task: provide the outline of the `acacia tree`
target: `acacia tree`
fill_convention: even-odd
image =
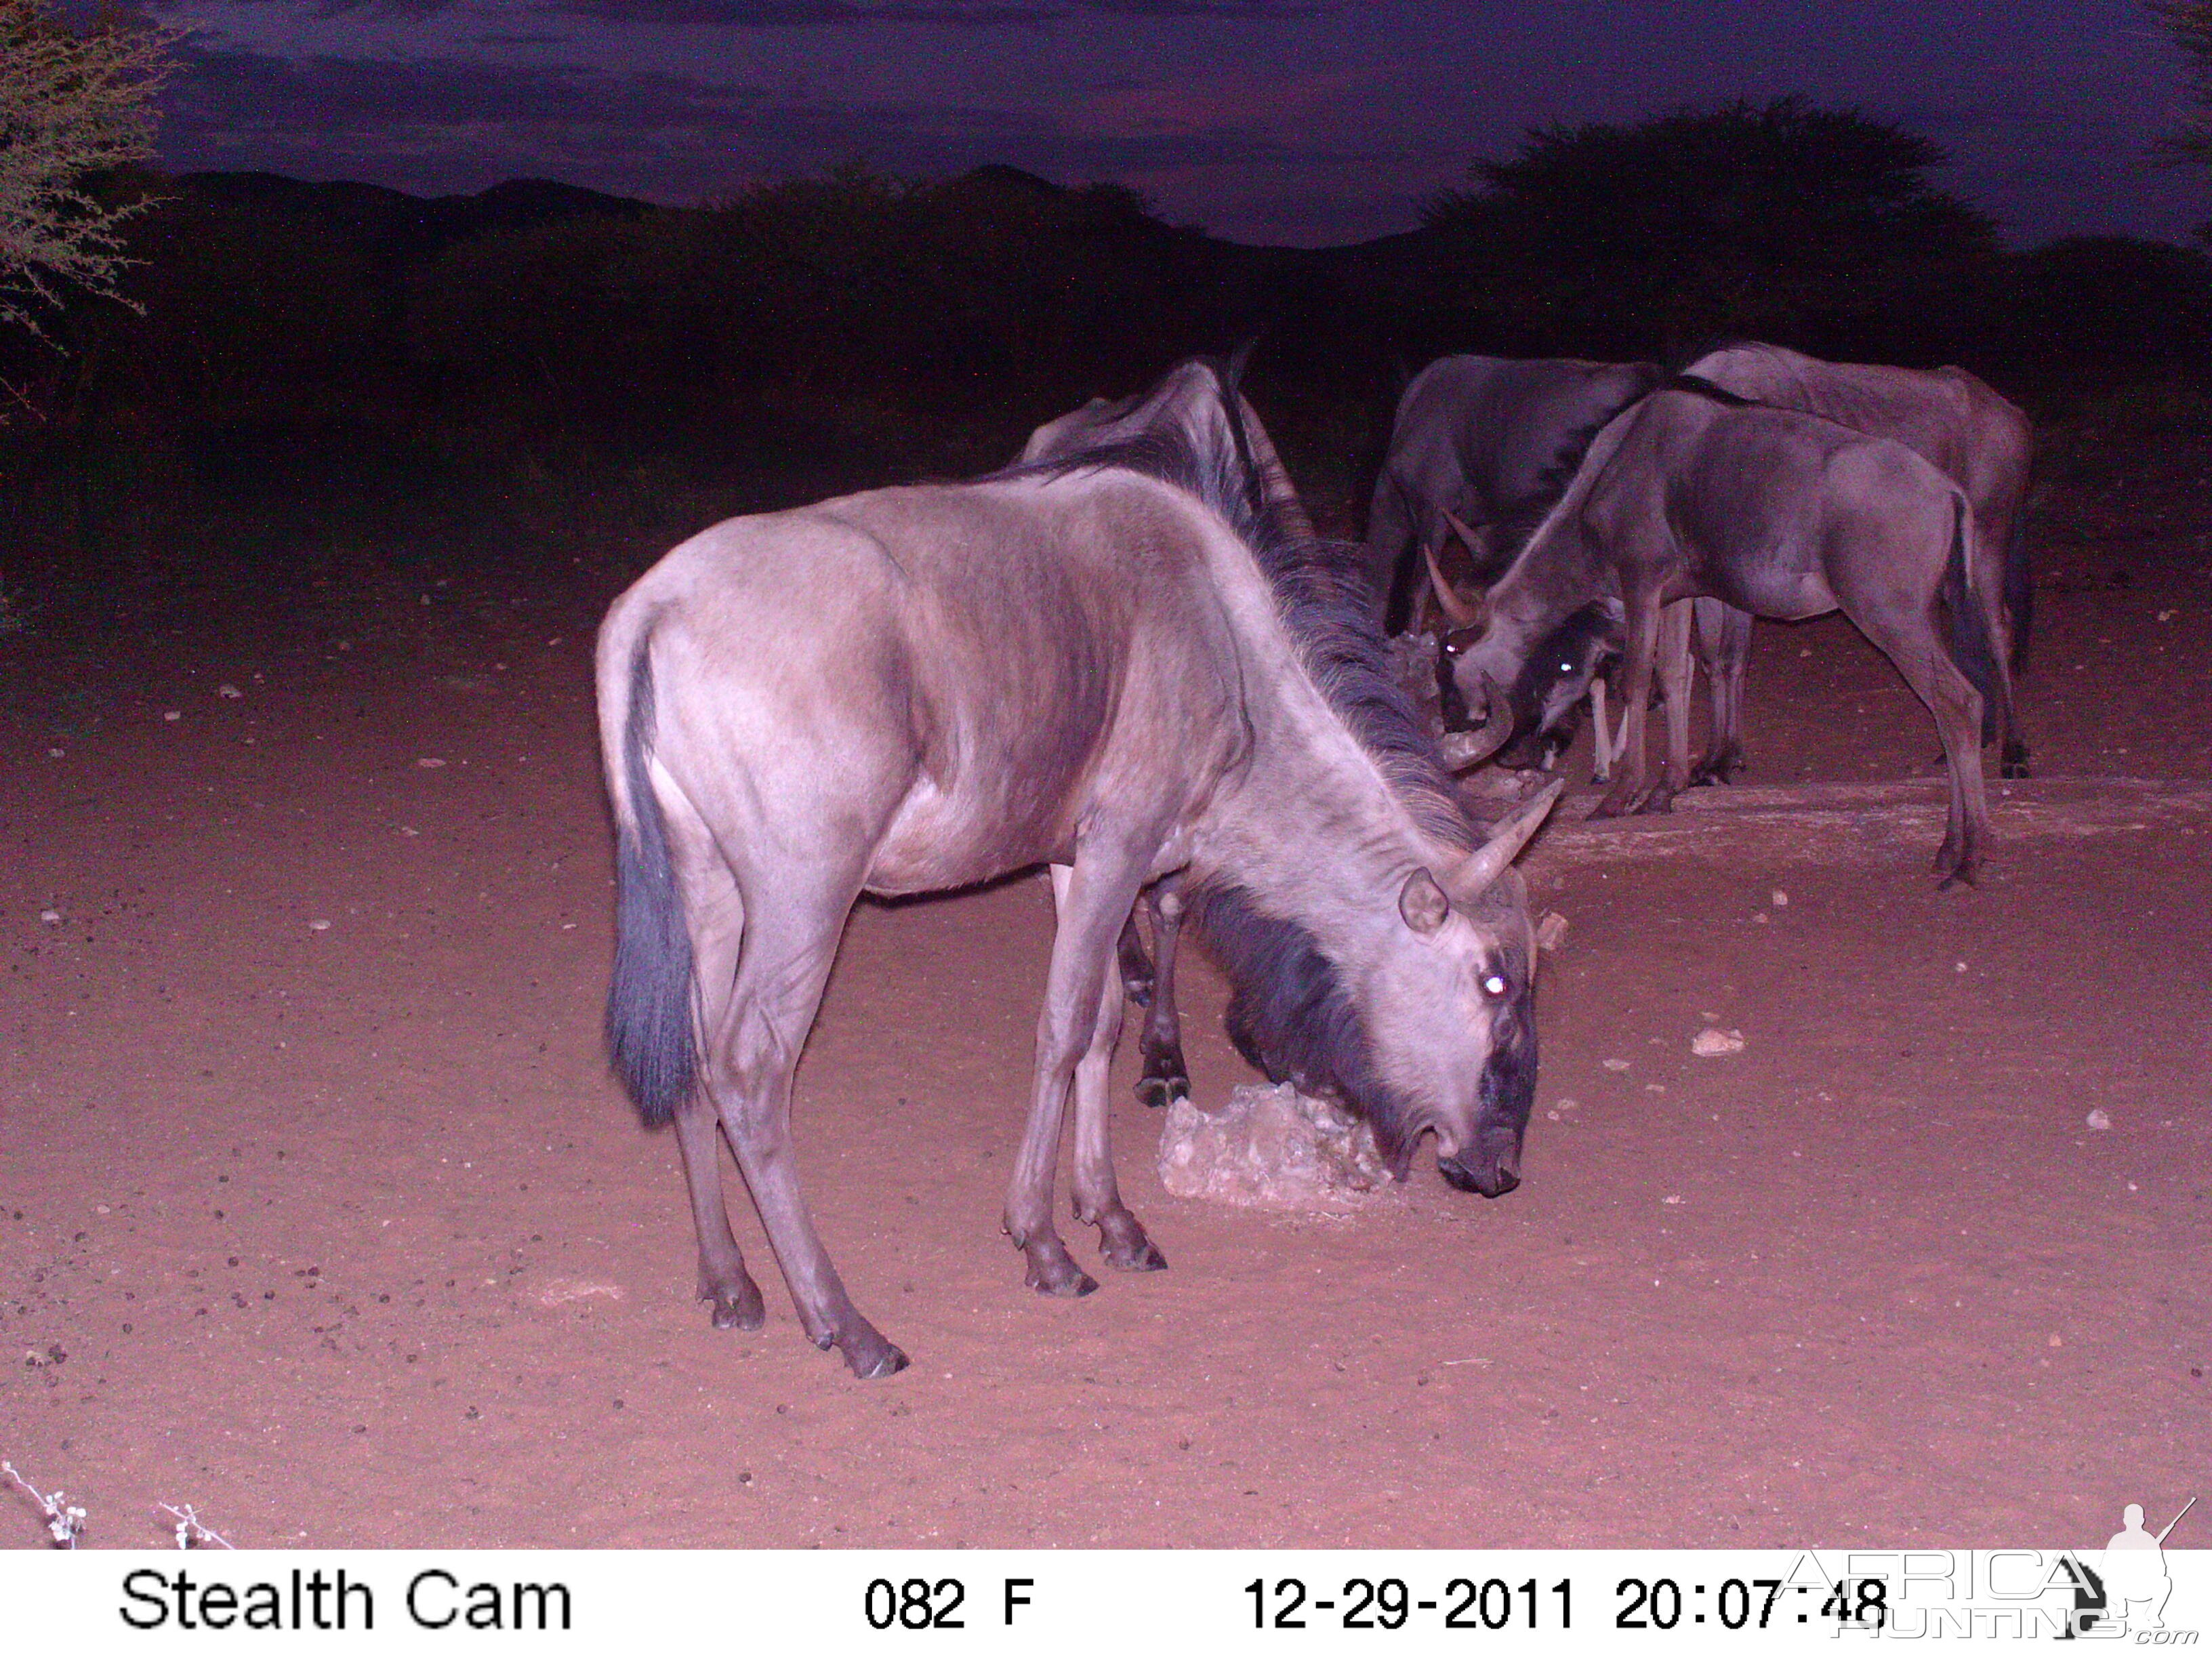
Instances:
[[[2212,0],[2146,0],[2149,9],[2166,27],[2186,58],[2188,84],[2195,106],[2182,129],[2164,140],[2164,147],[2176,157],[2212,167]]]
[[[1674,351],[1715,334],[1759,335],[1815,343],[1891,326],[1893,319],[1929,319],[1997,251],[1989,219],[1928,179],[1944,153],[1920,135],[1853,112],[1822,110],[1795,97],[1670,114],[1631,125],[1556,125],[1530,131],[1518,156],[1474,165],[1468,190],[1443,191],[1426,207],[1431,227],[1456,234],[1489,290],[1535,336],[1607,349]]]
[[[0,0],[0,321],[42,335],[40,318],[72,289],[114,299],[124,265],[123,225],[149,203],[106,199],[92,187],[97,176],[150,156],[157,123],[155,97],[173,67],[169,35],[106,14],[79,33],[46,0]]]

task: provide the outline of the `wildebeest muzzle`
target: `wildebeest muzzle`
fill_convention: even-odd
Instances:
[[[1516,1138],[1486,1138],[1467,1158],[1439,1153],[1438,1168],[1443,1179],[1456,1191],[1475,1193],[1490,1199],[1504,1197],[1520,1185],[1520,1147]]]

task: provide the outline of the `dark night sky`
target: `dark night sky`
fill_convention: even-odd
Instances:
[[[1527,126],[1557,120],[1626,120],[1690,104],[1792,93],[1899,122],[1939,142],[1954,158],[1940,181],[2001,217],[2015,243],[2100,230],[2180,239],[2212,214],[2212,184],[2150,161],[2148,147],[2183,109],[2179,57],[2135,0],[1570,0],[1436,4],[1275,0],[173,0],[155,15],[192,32],[190,72],[173,97],[162,158],[173,168],[266,168],[313,179],[358,179],[429,194],[473,191],[508,178],[538,175],[672,203],[697,202],[761,177],[813,172],[854,156],[899,175],[937,177],[1001,161],[1069,183],[1114,179],[1149,191],[1165,216],[1244,240],[1325,245],[1411,228],[1419,200],[1478,157],[1510,155]]]

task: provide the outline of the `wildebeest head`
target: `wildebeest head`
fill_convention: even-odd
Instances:
[[[1547,766],[1573,744],[1578,710],[1594,682],[1619,662],[1624,647],[1625,615],[1620,600],[1608,596],[1574,611],[1532,651],[1510,694],[1515,736],[1497,755],[1500,764],[1518,768]]]
[[[1358,937],[1322,942],[1306,929],[1270,915],[1243,890],[1200,890],[1190,913],[1236,987],[1229,1014],[1229,1032],[1242,1054],[1273,1079],[1338,1103],[1370,1122],[1393,1173],[1403,1180],[1421,1139],[1433,1133],[1441,1176],[1456,1189],[1500,1197],[1519,1185],[1522,1151],[1536,1077],[1534,981],[1536,957],[1524,884],[1510,863],[1547,814],[1562,786],[1554,782],[1453,866],[1410,869],[1348,921]]]
[[[1472,893],[1461,872],[1448,872],[1441,881],[1417,871],[1401,890],[1400,918],[1431,958],[1397,969],[1403,980],[1377,1007],[1373,1021],[1385,1074],[1394,1074],[1405,1112],[1395,1139],[1401,1161],[1423,1133],[1434,1133],[1439,1176],[1455,1189],[1500,1198],[1520,1184],[1522,1147],[1538,1073],[1534,1005],[1535,949],[1522,877],[1510,867]],[[1556,783],[1500,834],[1525,839],[1558,796]]]

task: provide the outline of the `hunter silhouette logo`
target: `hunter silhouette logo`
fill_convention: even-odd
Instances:
[[[2074,1605],[2069,1627],[2059,1640],[2084,1636],[2107,1638],[2136,1632],[2140,1641],[2166,1630],[2162,1615],[2172,1587],[2161,1548],[2166,1539],[2197,1502],[2192,1496],[2171,1522],[2154,1536],[2144,1528],[2142,1506],[2130,1503],[2122,1512],[2123,1528],[2108,1540],[2095,1568],[2071,1551],[2061,1559],[2054,1584],[2062,1581],[2072,1586]]]
[[[2166,1539],[2197,1501],[2193,1496],[2159,1534],[2153,1535],[2143,1528],[2144,1511],[2140,1504],[2128,1504],[2123,1513],[2123,1529],[2106,1542],[2100,1564],[2100,1574],[2108,1605],[2108,1614],[2120,1628],[2134,1631],[2163,1631],[2162,1613],[2172,1589],[2161,1548]]]

